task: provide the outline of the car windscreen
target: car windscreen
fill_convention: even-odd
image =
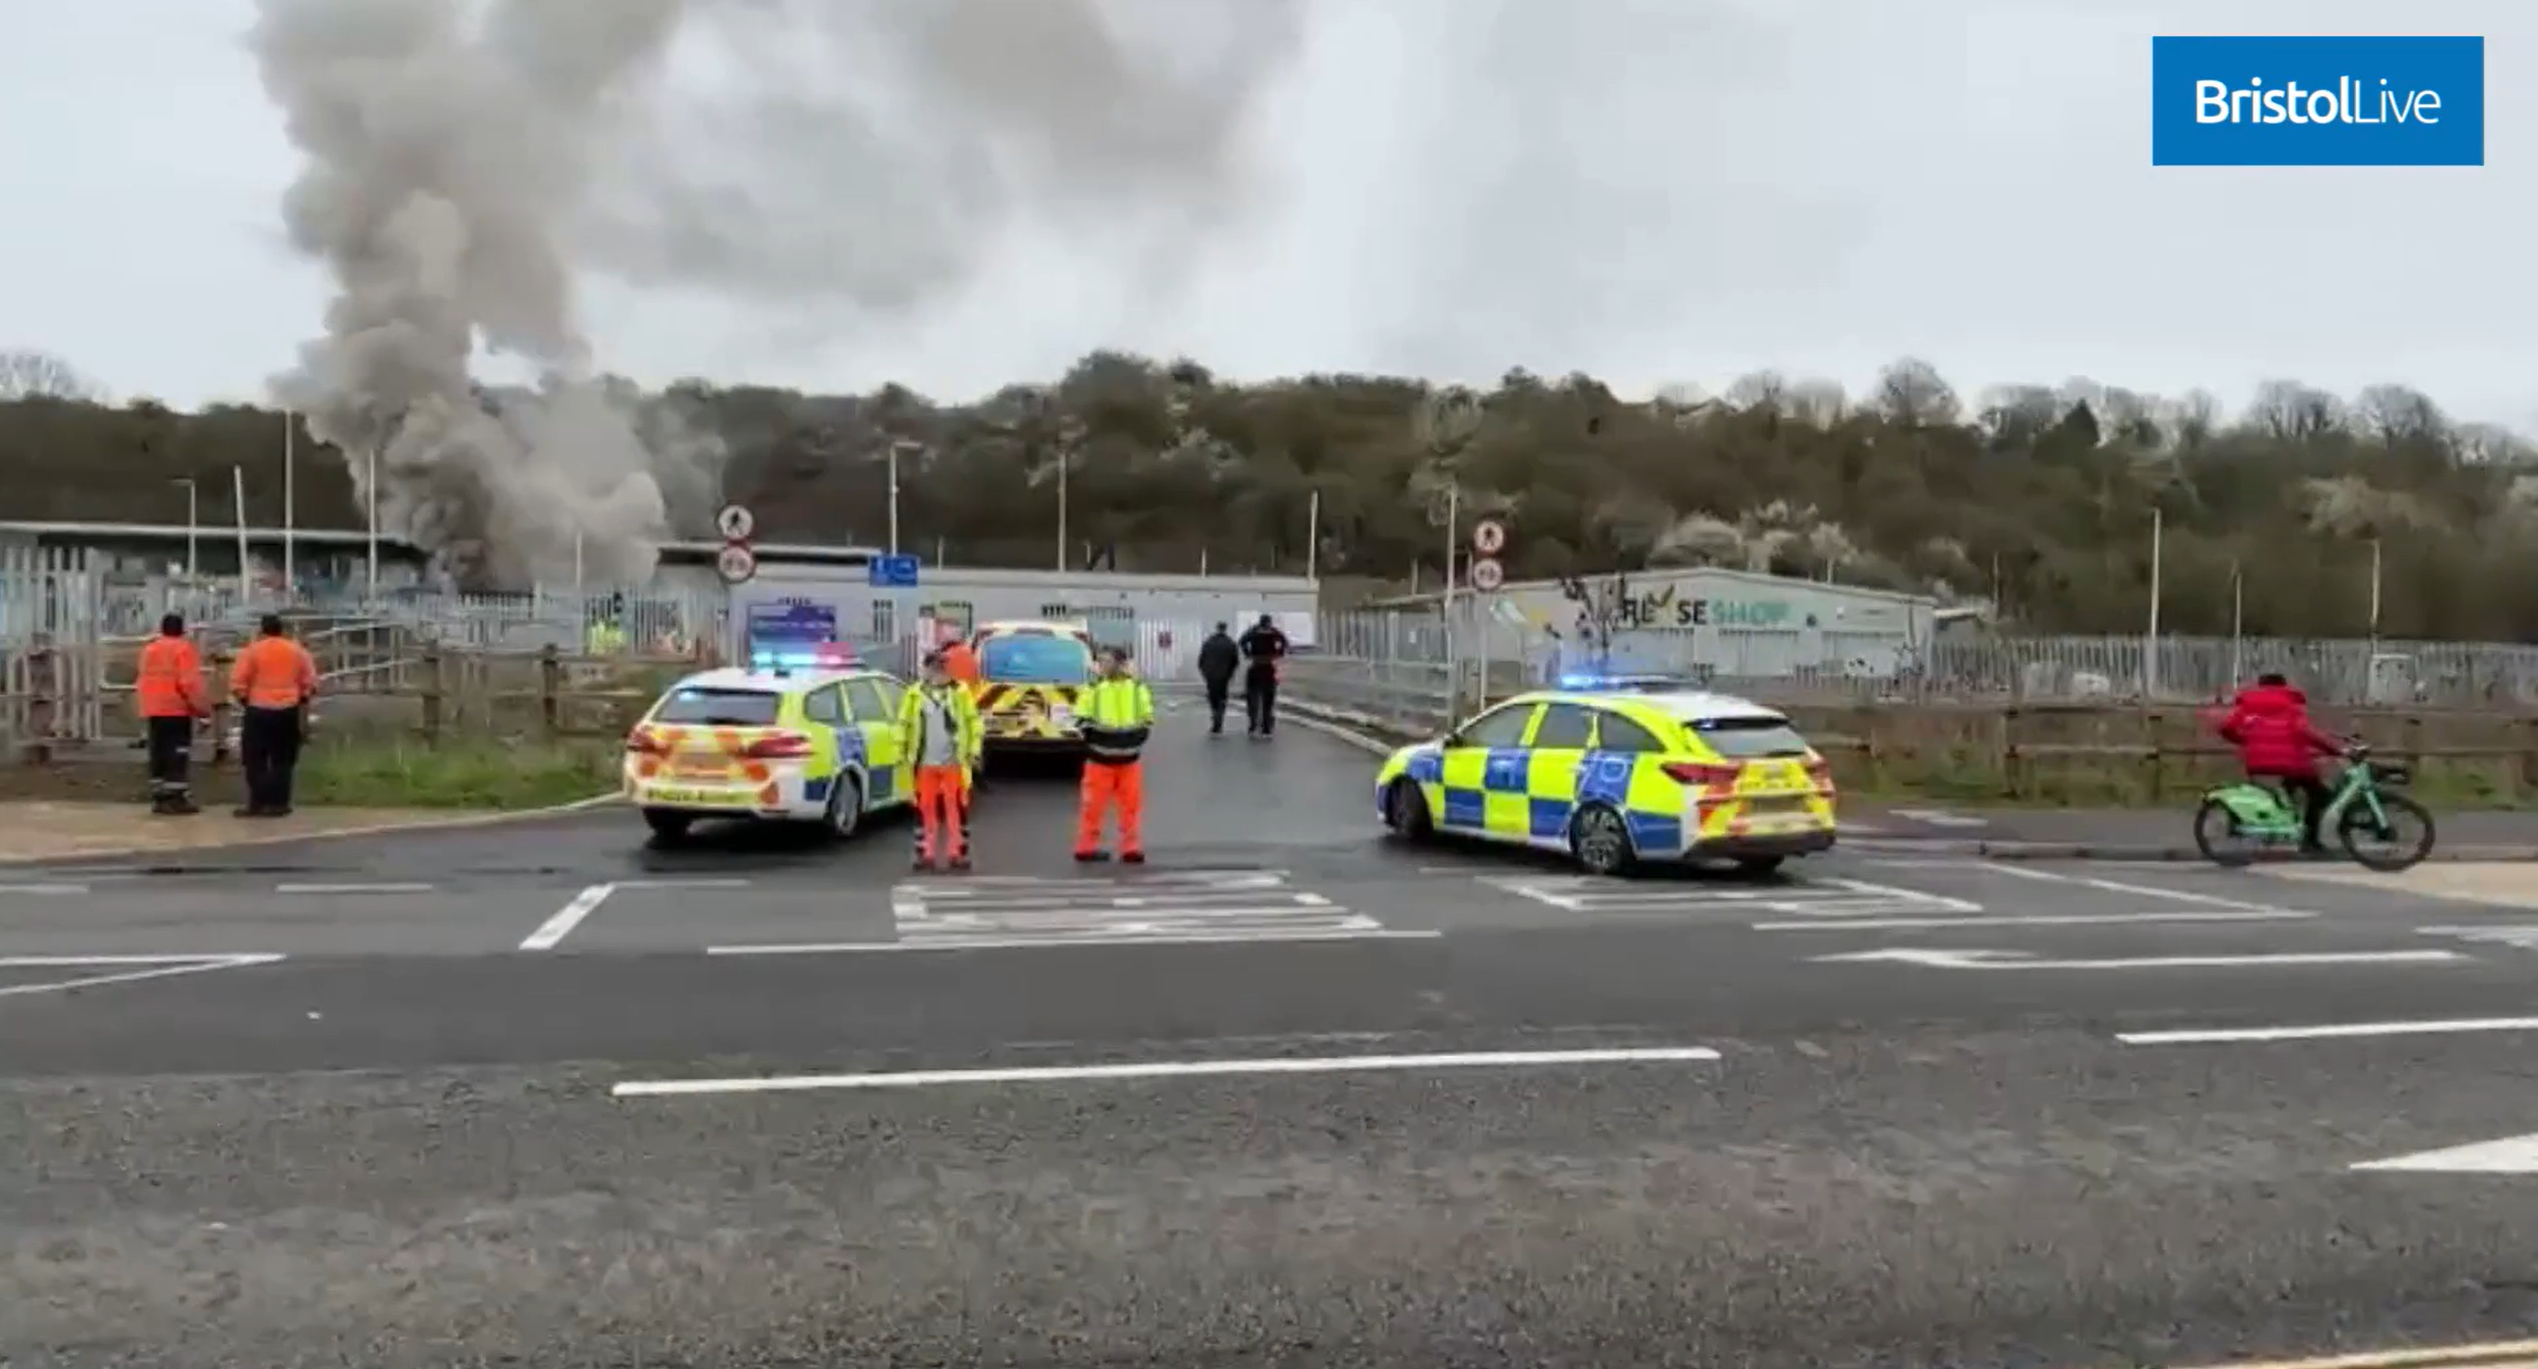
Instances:
[[[1089,676],[1093,662],[1089,648],[1075,637],[1018,633],[988,638],[978,653],[980,672],[983,680],[1005,683],[1047,683],[1082,684]]]
[[[651,719],[655,724],[747,727],[772,726],[777,721],[781,700],[779,695],[766,691],[729,689],[677,689],[666,697]]]
[[[1688,720],[1686,725],[1722,758],[1734,760],[1807,756],[1809,747],[1783,718],[1768,716],[1748,717],[1698,718]]]

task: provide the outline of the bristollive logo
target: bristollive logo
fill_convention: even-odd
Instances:
[[[2484,39],[2477,37],[2161,37],[2152,40],[2152,163],[2163,166],[2480,166],[2484,163]]]

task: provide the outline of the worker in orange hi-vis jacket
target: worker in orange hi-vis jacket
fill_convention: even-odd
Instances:
[[[1141,832],[1142,804],[1142,748],[1150,736],[1154,720],[1153,696],[1145,683],[1129,673],[1126,650],[1112,646],[1099,654],[1099,677],[1084,693],[1075,715],[1086,749],[1081,781],[1075,859],[1090,862],[1108,859],[1101,842],[1106,811],[1116,809],[1121,859],[1131,864],[1145,861]]]
[[[231,690],[244,708],[239,746],[248,802],[236,812],[240,817],[280,817],[290,813],[292,784],[306,726],[306,708],[317,690],[317,673],[313,659],[304,647],[289,638],[278,613],[263,616],[258,637],[240,651],[232,671]]]
[[[190,792],[190,759],[196,722],[210,716],[200,654],[187,636],[184,617],[171,612],[161,619],[159,635],[144,645],[139,655],[135,689],[136,703],[146,730],[152,812],[160,814],[185,815],[199,812]]]

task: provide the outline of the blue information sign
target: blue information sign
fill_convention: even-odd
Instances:
[[[874,588],[913,588],[919,585],[920,560],[915,554],[893,554],[873,557],[869,564],[869,585]]]

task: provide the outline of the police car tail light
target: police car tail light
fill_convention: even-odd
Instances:
[[[631,754],[666,755],[670,749],[650,727],[638,726],[631,731],[626,741],[626,750]]]
[[[807,757],[810,753],[810,740],[801,734],[787,732],[774,734],[752,742],[746,749],[746,755],[753,759],[790,759]]]
[[[1810,781],[1817,789],[1828,794],[1833,792],[1836,786],[1828,762],[1821,758],[1815,758],[1805,762],[1805,769]]]
[[[1740,767],[1733,765],[1718,765],[1689,762],[1673,762],[1662,765],[1662,772],[1684,785],[1700,787],[1716,784],[1732,784],[1738,779]]]

